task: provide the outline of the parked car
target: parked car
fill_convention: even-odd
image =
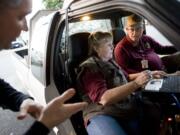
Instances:
[[[11,49],[13,49],[23,47],[23,44],[19,42],[15,41],[13,41],[11,45]]]
[[[11,43],[11,49],[20,48],[26,46],[27,43],[21,38],[23,37],[18,37],[16,40]]]
[[[76,69],[79,63],[86,58],[87,52],[87,46],[88,44],[87,39],[90,32],[101,30],[112,32],[114,37],[114,44],[124,35],[121,34],[124,28],[123,21],[125,17],[133,13],[135,13],[142,16],[162,34],[163,38],[167,39],[180,51],[180,16],[179,12],[180,6],[180,1],[178,0],[128,0],[75,0],[67,6],[67,7],[54,12],[39,20],[34,27],[33,31],[30,31],[32,37],[30,37],[27,64],[22,64],[28,69],[26,73],[21,71],[18,77],[24,78],[23,83],[28,91],[35,99],[43,104],[45,104],[55,97],[59,95],[70,87],[75,87],[76,79]],[[57,127],[55,131],[60,134],[67,135],[87,135],[86,131],[83,125],[82,115],[81,112],[75,115],[70,119]],[[75,102],[81,100],[78,94],[69,102]],[[20,60],[23,57],[16,57]],[[20,71],[20,68],[16,69]]]

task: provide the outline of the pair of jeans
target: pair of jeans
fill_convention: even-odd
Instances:
[[[137,126],[137,122],[135,121],[123,121],[119,122],[118,120],[111,116],[107,115],[97,115],[90,119],[88,125],[87,124],[87,129],[88,135],[128,135],[130,134],[135,135],[139,135],[139,131],[137,134],[136,130],[138,130]]]

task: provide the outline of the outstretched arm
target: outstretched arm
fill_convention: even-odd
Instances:
[[[65,104],[65,102],[69,99],[75,94],[75,90],[73,89],[69,89],[60,96],[55,98],[47,104],[47,106],[43,108],[38,119],[37,120],[31,127],[24,135],[32,135],[40,133],[40,134],[44,135],[48,134],[49,130],[55,126],[56,126],[64,121],[70,117],[71,117],[71,115],[76,113],[77,112],[81,110],[85,107],[87,106],[87,104],[86,102],[74,103]]]
[[[84,108],[87,104],[86,102],[74,103],[65,104],[65,102],[69,99],[75,94],[75,90],[73,89],[69,89],[60,96],[55,98],[50,102],[47,105],[43,110],[38,120],[48,127],[48,128],[52,128],[57,125],[59,124],[71,116],[71,115],[76,113]]]

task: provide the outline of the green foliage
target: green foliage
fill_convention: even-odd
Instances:
[[[46,9],[60,9],[62,7],[63,3],[63,1],[61,0],[43,0],[44,6],[45,4]]]

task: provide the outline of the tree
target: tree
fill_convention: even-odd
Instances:
[[[63,0],[43,0],[44,6],[45,4],[46,9],[60,9],[61,8],[63,4]]]

